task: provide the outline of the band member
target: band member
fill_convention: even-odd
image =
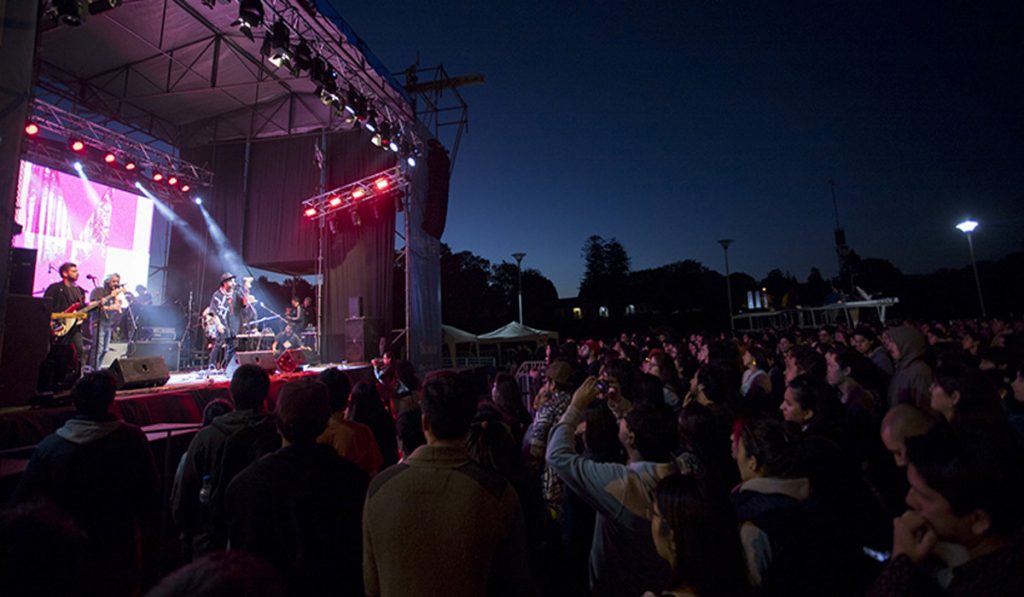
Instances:
[[[147,306],[153,304],[153,297],[146,287],[140,284],[136,286],[135,291],[134,305]]]
[[[237,338],[240,326],[240,315],[245,306],[244,296],[236,288],[235,275],[225,272],[220,278],[220,287],[214,292],[210,302],[209,308],[214,318],[216,335],[209,365],[220,368],[230,364],[235,355]]]
[[[256,299],[252,294],[252,284],[254,279],[251,277],[244,277],[241,292],[245,302],[245,306],[241,313],[241,327],[247,331],[257,331],[248,329],[256,327],[254,323],[258,316],[256,309]]]
[[[79,277],[76,263],[66,262],[61,265],[58,270],[62,280],[52,284],[46,288],[43,297],[48,309],[52,313],[63,312],[75,305],[83,305],[85,301],[85,291],[76,284]],[[52,346],[70,346],[74,348],[72,359],[74,370],[73,379],[77,379],[81,364],[81,360],[84,355],[81,326],[75,325],[67,334],[52,339]]]
[[[287,323],[282,332],[275,337],[272,347],[275,357],[279,357],[286,350],[303,347],[301,339],[295,332],[291,324]]]
[[[302,305],[301,301],[297,296],[293,296],[291,300],[291,306],[286,314],[286,318],[296,332],[301,334],[301,332],[306,328],[306,312]]]
[[[92,324],[93,342],[91,353],[91,362],[94,369],[100,369],[105,355],[108,350],[113,330],[119,322],[123,307],[120,299],[112,299],[108,301],[102,301],[121,287],[119,274],[115,273],[108,276],[100,287],[95,288],[90,295],[90,302],[101,301],[100,306],[92,312],[90,319]]]

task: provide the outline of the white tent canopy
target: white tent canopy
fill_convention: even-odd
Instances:
[[[442,325],[443,344],[447,347],[450,359],[455,363],[456,357],[456,345],[461,344],[470,344],[474,353],[479,357],[479,348],[478,337],[474,334],[449,325]]]
[[[550,331],[541,330],[524,325],[514,321],[498,329],[488,333],[482,334],[477,337],[480,344],[494,344],[514,342],[544,342],[550,339],[558,340],[558,333]]]

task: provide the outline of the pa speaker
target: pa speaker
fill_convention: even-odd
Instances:
[[[19,248],[15,247],[11,249],[9,283],[8,289],[11,294],[30,296],[34,293],[32,287],[37,255],[37,249]]]
[[[115,377],[118,389],[130,389],[163,386],[169,381],[170,375],[167,365],[163,358],[159,356],[150,356],[148,357],[120,358],[114,361],[110,368]]]
[[[255,365],[271,373],[277,370],[277,366],[273,351],[249,351],[247,352],[237,352],[235,356],[232,371],[239,366],[249,364]]]
[[[377,355],[378,347],[378,341],[381,335],[381,320],[369,318],[351,318],[345,321],[345,360],[349,362],[365,362]]]
[[[277,367],[281,372],[288,373],[294,372],[304,365],[316,365],[320,363],[319,355],[311,349],[305,348],[299,349],[290,349],[281,354],[276,361]]]
[[[424,220],[421,227],[426,233],[435,238],[440,239],[445,229],[448,208],[449,194],[449,182],[451,163],[446,150],[438,141],[432,139],[427,142],[427,185]]]

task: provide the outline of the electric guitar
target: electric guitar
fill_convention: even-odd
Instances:
[[[83,307],[79,308],[82,303],[75,303],[62,312],[51,314],[51,320],[50,324],[51,332],[54,337],[61,337],[67,334],[81,321],[88,317],[89,312],[101,306],[105,306],[114,300],[124,292],[124,288],[116,288],[111,294],[107,296],[88,303]]]

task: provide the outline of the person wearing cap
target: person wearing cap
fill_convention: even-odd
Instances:
[[[278,397],[275,413],[282,447],[249,465],[229,483],[226,493],[226,508],[230,549],[244,550],[263,557],[280,571],[292,595],[364,595],[362,577],[362,514],[369,478],[354,462],[340,456],[331,446],[316,442],[326,427],[330,414],[329,390],[326,385],[312,378],[304,378],[284,384]]]
[[[563,512],[564,484],[552,470],[546,465],[544,457],[550,430],[567,409],[571,400],[571,383],[574,373],[572,366],[567,362],[557,359],[548,368],[546,374],[547,380],[539,391],[534,403],[536,411],[533,422],[527,430],[525,444],[535,469],[542,469],[543,492],[549,513],[554,521],[561,521]]]
[[[209,308],[214,320],[215,335],[209,363],[211,367],[221,368],[228,366],[234,357],[236,349],[237,335],[239,331],[241,320],[241,313],[244,307],[243,297],[236,290],[235,275],[225,271],[220,278],[220,285],[211,298]]]

